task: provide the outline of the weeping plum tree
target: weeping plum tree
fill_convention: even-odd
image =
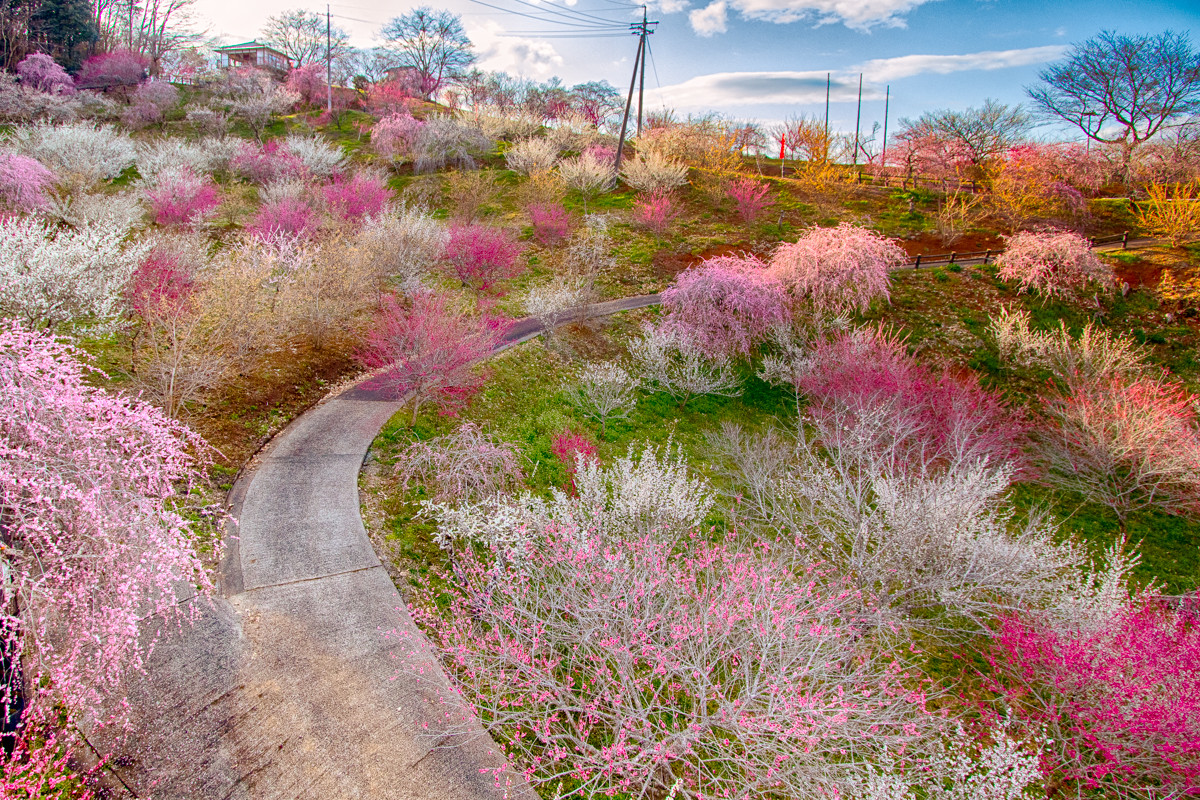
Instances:
[[[139,639],[144,620],[157,616],[173,621],[187,615],[176,601],[179,586],[190,585],[206,595],[212,588],[190,541],[189,525],[178,512],[179,488],[198,477],[196,451],[205,446],[197,435],[144,402],[107,393],[87,386],[89,368],[80,361],[80,352],[48,335],[10,324],[0,327],[0,509],[0,561],[6,577],[0,626],[11,652],[26,653],[25,665],[38,673],[28,685],[40,687],[31,707],[37,712],[59,704],[76,720],[105,721],[101,708],[126,672],[142,668],[146,649]]]

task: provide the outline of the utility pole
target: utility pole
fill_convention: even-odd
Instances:
[[[887,138],[890,96],[890,84],[885,88],[885,115],[883,127],[883,138],[881,162],[880,166],[886,171],[887,161],[886,157],[887,153]]]
[[[327,111],[332,117],[332,70],[331,47],[331,36],[330,5],[327,3]]]
[[[825,102],[824,137],[824,160],[829,161],[829,115],[830,95],[831,73],[827,72],[827,88]]]
[[[858,92],[858,109],[856,119],[856,125],[852,166],[857,166],[861,120],[862,85],[863,81],[863,74],[860,73]]]
[[[637,129],[639,138],[642,132],[643,114],[644,85],[645,79],[645,68],[648,52],[648,43],[645,38],[645,33],[642,37],[643,44],[642,47],[642,55],[640,67],[640,71],[638,97],[638,106]],[[643,20],[641,24],[643,31],[647,26],[647,9],[643,4]]]
[[[646,56],[648,35],[654,32],[653,28],[657,25],[658,21],[647,21],[646,16],[646,10],[643,6],[643,21],[629,26],[633,34],[639,37],[638,48],[623,118],[614,168],[615,172],[619,173],[631,110],[634,90],[640,73],[644,90],[644,64]],[[639,93],[639,134],[641,129],[641,93]]]

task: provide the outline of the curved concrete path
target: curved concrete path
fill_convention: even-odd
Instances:
[[[198,618],[192,626],[165,633],[151,656],[147,678],[129,688],[133,708],[130,733],[119,742],[97,733],[98,748],[116,747],[115,771],[130,796],[172,798],[321,798],[429,799],[534,798],[520,776],[495,777],[505,763],[479,725],[446,733],[446,679],[369,542],[359,513],[358,474],[373,438],[404,401],[362,382],[325,400],[293,422],[258,455],[230,493],[230,515],[237,525],[221,565],[219,597],[211,604],[196,602]],[[568,315],[561,323],[656,304],[657,294],[596,304]],[[518,320],[506,333],[498,351],[541,334],[537,320]]]

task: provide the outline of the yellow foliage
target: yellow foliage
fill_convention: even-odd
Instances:
[[[1200,306],[1200,270],[1192,268],[1182,270],[1166,269],[1162,274],[1157,290],[1161,300],[1166,303],[1182,306]]]
[[[1136,204],[1139,222],[1146,231],[1169,240],[1174,246],[1196,238],[1200,227],[1200,181],[1168,185],[1151,184],[1145,187],[1149,199]]]

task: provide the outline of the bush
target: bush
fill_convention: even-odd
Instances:
[[[39,209],[47,203],[46,190],[56,182],[53,173],[36,160],[25,156],[13,154],[0,154],[0,203],[14,211],[29,212]]]
[[[397,211],[385,212],[365,220],[355,242],[363,250],[363,258],[374,266],[380,276],[397,280],[405,292],[412,293],[421,285],[421,281],[441,259],[449,240],[449,232],[445,224],[429,215],[411,208],[405,208]]]
[[[376,176],[359,172],[347,181],[337,177],[331,185],[324,187],[324,196],[329,209],[343,220],[352,221],[359,221],[366,216],[375,216],[381,213],[393,195],[384,180]]]
[[[193,143],[177,138],[166,138],[138,143],[136,161],[138,172],[143,179],[152,179],[161,172],[186,168],[198,175],[210,175],[230,171],[233,160],[242,152],[243,146],[239,141],[208,138]]]
[[[742,178],[728,182],[726,186],[726,195],[734,201],[737,212],[742,221],[748,225],[754,224],[766,209],[774,205],[774,201],[767,196],[770,190],[770,185],[750,178]]]
[[[1111,267],[1100,260],[1092,250],[1087,239],[1075,233],[1059,231],[1042,233],[1032,232],[1020,232],[1007,239],[1005,251],[997,258],[999,279],[1018,283],[1018,291],[1023,292],[1036,289],[1047,297],[1062,297],[1075,295],[1093,285],[1100,289],[1110,289],[1115,281]]]
[[[1030,313],[1024,310],[1010,311],[1003,307],[998,316],[991,320],[989,330],[995,338],[1001,360],[1046,368],[1062,383],[1102,380],[1114,377],[1134,375],[1144,369],[1146,355],[1135,341],[1125,336],[1116,336],[1096,326],[1094,322],[1087,323],[1077,338],[1070,335],[1064,321],[1060,320],[1058,329],[1053,331],[1038,331],[1030,329]]]
[[[476,128],[465,125],[444,117],[435,117],[426,121],[417,133],[413,147],[415,159],[414,171],[419,174],[444,170],[451,165],[461,169],[472,169],[476,167],[475,156],[488,151],[493,147],[494,142]]]
[[[622,165],[621,176],[626,184],[637,191],[646,193],[671,192],[687,183],[687,165],[670,160],[658,152],[652,151],[628,160]]]
[[[637,199],[634,203],[634,218],[637,223],[653,233],[656,237],[664,238],[682,213],[682,209],[676,202],[672,194],[663,190],[657,190]]]
[[[560,176],[567,187],[579,193],[583,199],[585,214],[587,209],[587,200],[609,189],[612,185],[614,178],[612,167],[600,161],[591,153],[585,153],[574,159],[566,159],[560,162],[558,168]]]
[[[534,238],[541,244],[547,246],[554,246],[560,244],[570,236],[572,225],[571,216],[561,204],[551,204],[547,205],[537,204],[529,207],[528,211],[533,229]]]
[[[162,80],[156,80],[139,85],[132,94],[130,106],[122,117],[123,122],[129,127],[136,129],[162,121],[166,112],[179,103],[179,91],[169,82]]]
[[[155,247],[138,266],[131,277],[128,293],[129,305],[136,314],[145,320],[172,314],[188,305],[197,286],[189,268],[179,256],[167,248]]]
[[[127,50],[117,50],[92,56],[85,60],[77,76],[77,84],[88,88],[108,88],[136,86],[146,80],[148,62],[144,57]]]
[[[207,217],[220,205],[220,194],[216,185],[208,177],[199,176],[185,167],[172,172],[159,173],[145,192],[145,196],[150,205],[156,224],[193,226]]]
[[[289,135],[284,142],[284,150],[301,163],[307,172],[319,178],[327,179],[342,173],[347,165],[347,159],[340,147],[330,144],[321,138],[295,135]]]
[[[406,112],[392,113],[376,123],[371,131],[371,143],[377,153],[386,158],[396,160],[412,157],[413,149],[419,133],[425,123],[416,119]]]
[[[315,212],[311,206],[299,199],[285,198],[280,200],[264,204],[256,214],[246,231],[252,235],[264,238],[279,234],[300,237],[307,237],[315,234],[319,221]]]
[[[794,243],[781,245],[771,258],[770,265],[773,272],[784,284],[798,295],[811,301],[821,311],[866,310],[875,298],[888,298],[889,271],[905,263],[907,258],[903,250],[892,241],[867,229],[844,223],[834,228],[812,228]]]
[[[28,56],[18,63],[16,69],[22,84],[42,92],[53,94],[71,94],[75,92],[74,81],[60,65],[50,56],[43,53],[35,53]]]
[[[485,225],[453,225],[450,230],[450,235],[442,257],[449,267],[451,274],[459,279],[464,286],[472,286],[482,291],[490,290],[498,281],[514,277],[524,271],[525,265],[517,261],[522,248],[508,231]]]
[[[640,381],[618,364],[610,362],[588,363],[582,371],[577,382],[568,392],[568,398],[584,415],[600,422],[602,439],[605,435],[607,420],[627,418],[637,402],[636,392]]]
[[[666,324],[697,343],[706,351],[727,356],[741,355],[748,356],[760,342],[768,338],[774,328],[790,323],[791,315],[787,295],[778,279],[768,273],[766,265],[754,258],[719,257],[681,273],[675,284],[663,292],[662,303],[667,313]]]
[[[415,480],[428,488],[428,496],[435,502],[465,501],[475,502],[490,498],[503,491],[513,490],[521,485],[524,475],[517,450],[511,445],[484,431],[472,422],[461,425],[452,433],[429,440],[413,442],[397,456],[396,474],[402,487],[409,487]]]
[[[1154,505],[1171,514],[1200,514],[1200,428],[1194,399],[1182,385],[1162,378],[1143,378],[1114,375],[1092,380],[1076,379],[1041,400],[1044,424],[1037,434],[1035,451],[1048,483],[1083,494],[1087,498],[1111,508],[1123,519],[1132,511]]]
[[[248,143],[243,144],[240,150],[230,161],[230,168],[238,174],[260,185],[264,185],[282,180],[309,177],[309,172],[303,161],[289,150],[279,146],[274,140],[261,147]]]
[[[508,147],[505,153],[506,164],[509,169],[527,176],[537,173],[549,172],[553,168],[558,156],[558,148],[546,138],[532,137],[517,141]]]
[[[1146,186],[1147,199],[1137,204],[1137,216],[1141,227],[1149,233],[1168,239],[1173,245],[1178,246],[1195,238],[1200,227],[1200,180],[1194,180],[1188,183],[1170,186],[1155,184]]]
[[[136,162],[136,150],[131,139],[108,125],[95,126],[83,123],[50,125],[41,124],[16,128],[12,135],[12,141],[18,151],[37,160],[63,178],[88,185],[118,176]]]
[[[327,86],[324,66],[317,62],[311,62],[302,66],[292,69],[288,74],[286,86],[291,91],[298,95],[304,104],[311,107],[317,107],[325,105],[327,98]]]
[[[732,370],[728,357],[720,353],[709,353],[697,342],[683,335],[667,324],[643,326],[642,335],[632,341],[629,347],[630,354],[641,376],[643,385],[652,390],[665,392],[679,400],[679,409],[693,396],[712,394],[723,396],[737,396],[741,391],[739,380]]]

